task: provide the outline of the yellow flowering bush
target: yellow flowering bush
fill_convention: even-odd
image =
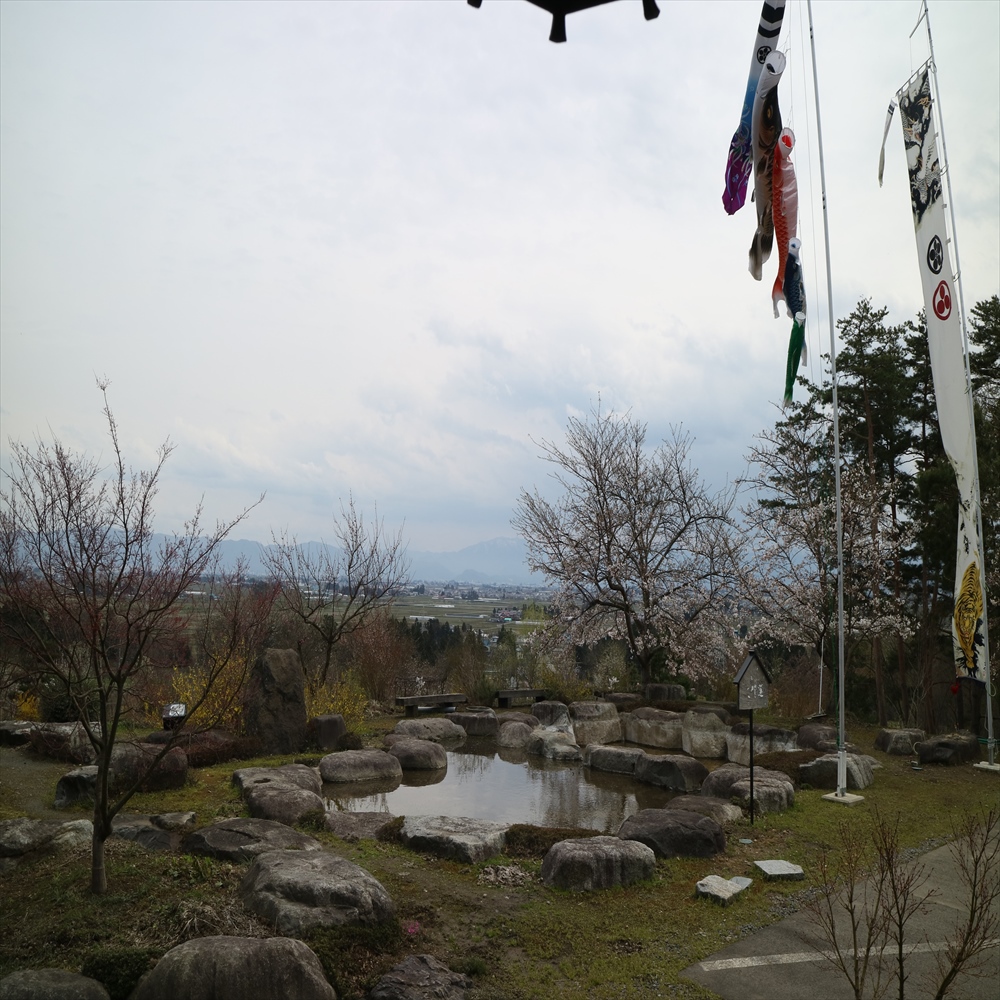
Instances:
[[[343,717],[348,732],[357,732],[364,722],[367,696],[364,688],[354,671],[349,670],[342,673],[337,681],[329,685],[306,688],[306,709],[308,718],[313,718],[319,715],[338,714]]]
[[[248,671],[247,655],[242,652],[228,658],[226,663],[173,670],[172,684],[175,700],[188,705],[189,719],[195,727],[220,727],[234,733],[242,733],[242,690]]]

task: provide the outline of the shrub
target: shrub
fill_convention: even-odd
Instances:
[[[141,976],[152,967],[159,953],[148,949],[122,947],[98,948],[83,963],[81,974],[102,983],[107,990],[111,1000],[127,1000],[135,988]]]
[[[306,710],[308,718],[314,718],[320,715],[335,714],[342,715],[348,731],[355,731],[364,725],[367,696],[364,688],[353,670],[346,670],[335,683],[306,690]]]

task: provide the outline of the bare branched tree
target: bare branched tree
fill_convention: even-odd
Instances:
[[[0,636],[5,656],[24,681],[56,687],[66,698],[94,750],[98,772],[94,818],[91,888],[98,894],[107,889],[103,844],[111,832],[112,820],[173,745],[171,740],[146,759],[125,787],[117,787],[113,764],[130,690],[150,669],[154,647],[184,636],[202,656],[203,680],[199,696],[188,710],[195,712],[234,657],[260,641],[271,603],[266,593],[251,594],[238,574],[220,574],[216,556],[221,541],[249,510],[207,532],[202,526],[200,505],[181,533],[154,540],[154,503],[163,467],[173,448],[168,442],[160,447],[154,468],[135,472],[125,465],[115,420],[107,400],[107,382],[99,382],[112,451],[109,469],[58,442],[11,443],[12,465],[6,473],[7,489],[0,491]],[[206,574],[221,598],[205,607],[184,597]]]
[[[944,1000],[954,987],[956,978],[961,972],[976,974],[984,958],[995,952],[997,939],[1000,935],[1000,807],[995,806],[985,812],[965,816],[955,827],[956,839],[950,848],[957,863],[966,903],[960,920],[954,932],[948,939],[944,951],[937,955],[938,978],[935,1000]]]
[[[658,658],[679,667],[683,663],[685,644],[730,597],[733,577],[732,489],[711,493],[690,463],[691,437],[677,429],[651,453],[646,447],[646,426],[629,417],[603,413],[597,407],[588,419],[570,418],[565,447],[542,441],[543,459],[555,466],[552,475],[564,493],[553,503],[537,492],[522,491],[512,524],[527,543],[529,566],[559,586],[559,615],[548,628],[575,641],[594,641],[608,635],[624,640],[644,682],[649,681]]]
[[[284,608],[305,631],[318,651],[315,656],[309,655],[308,643],[300,643],[307,683],[312,692],[333,680],[334,650],[343,638],[365,625],[372,615],[389,604],[393,595],[407,582],[409,566],[401,527],[395,534],[389,533],[377,515],[367,524],[351,497],[346,507],[341,506],[341,517],[334,520],[334,543],[305,546],[286,533],[273,538],[273,544],[263,550],[263,561],[280,588],[280,600]]]

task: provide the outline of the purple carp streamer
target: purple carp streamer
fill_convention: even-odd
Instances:
[[[752,116],[757,87],[763,65],[776,44],[784,14],[785,0],[766,0],[763,4],[739,125],[732,138],[728,157],[724,190],[722,198],[726,214],[733,215],[744,205],[749,177],[753,166],[752,135]]]
[[[754,198],[757,215],[757,228],[749,253],[749,270],[755,280],[761,280],[763,263],[769,258],[773,243],[774,227],[772,200],[775,150],[782,127],[778,98],[778,84],[787,63],[782,52],[774,51],[765,60],[755,94],[752,121],[752,143],[754,178]]]

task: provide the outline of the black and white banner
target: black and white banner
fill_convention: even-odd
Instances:
[[[926,311],[929,351],[941,433],[946,453],[956,473],[960,501],[959,510],[955,586],[955,604],[952,626],[957,675],[985,682],[983,619],[984,610],[979,542],[975,512],[975,440],[964,357],[959,304],[947,245],[941,171],[938,156],[929,75],[927,67],[897,94],[903,128],[917,247]]]

